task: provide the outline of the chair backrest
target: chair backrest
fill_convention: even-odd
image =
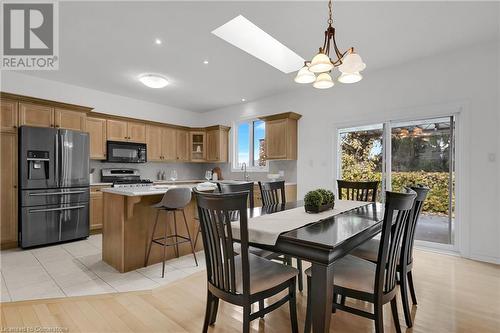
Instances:
[[[396,270],[398,262],[398,257],[400,253],[400,246],[406,223],[411,212],[416,195],[414,192],[410,193],[400,193],[387,191],[384,215],[384,219],[382,225],[382,230],[378,254],[374,289],[377,295],[381,295],[392,292],[396,286]]]
[[[379,181],[353,181],[337,180],[338,190],[338,198],[342,200],[353,200],[371,202],[375,202],[376,200]]]
[[[259,187],[261,192],[262,202],[262,206],[268,206],[273,205],[282,204],[286,203],[285,190],[285,181],[261,182],[259,180]]]
[[[247,202],[248,192],[241,192],[225,194],[211,194],[200,192],[194,189],[195,196],[197,201],[202,236],[206,261],[207,278],[209,283],[218,289],[226,293],[237,294],[236,285],[236,278],[237,274],[235,266],[235,258],[236,256],[233,245],[233,235],[231,227],[231,223],[233,212],[237,211],[239,216],[241,249],[239,251],[241,258],[241,267],[242,287],[243,295],[250,295],[250,282],[248,254],[248,235],[247,212]]]
[[[413,260],[412,254],[413,252],[414,239],[416,228],[416,226],[426,198],[430,189],[421,185],[417,186],[412,186],[407,188],[407,192],[414,191],[417,195],[415,199],[409,219],[406,224],[405,231],[403,236],[401,253],[400,260],[401,266],[410,264]]]
[[[166,208],[176,209],[179,208],[183,208],[187,206],[191,200],[192,196],[191,189],[186,187],[174,187],[168,189],[161,200],[160,205]]]
[[[252,182],[238,183],[219,183],[221,182],[217,183],[219,190],[220,193],[224,193],[245,192],[245,191],[249,192],[248,200],[249,202],[249,208],[254,208],[254,183]]]

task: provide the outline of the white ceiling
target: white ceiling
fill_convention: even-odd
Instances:
[[[214,36],[211,31],[236,16],[241,14],[304,58],[311,58],[322,43],[323,33],[326,26],[327,4],[322,2],[136,2],[60,2],[60,71],[27,71],[23,73],[67,83],[199,112],[211,110],[238,103],[244,98],[249,101],[293,89],[313,89],[292,83],[294,74],[285,74]],[[338,45],[342,50],[354,45],[367,64],[366,76],[371,71],[452,49],[460,53],[460,48],[498,38],[499,3],[457,2],[335,2],[334,16]],[[137,75],[147,72],[156,72],[164,75],[172,82],[164,89],[148,89],[136,80]],[[158,37],[164,42],[160,47],[153,42]],[[202,64],[205,59],[209,61],[208,65]]]

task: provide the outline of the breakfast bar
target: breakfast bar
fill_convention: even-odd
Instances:
[[[157,212],[153,205],[159,202],[171,185],[156,185],[146,188],[110,188],[102,189],[103,195],[104,213],[102,247],[102,259],[120,272],[127,272],[144,266],[146,253]],[[195,219],[195,204],[194,197],[185,208],[185,213],[190,234],[195,240],[198,230],[198,225]],[[163,247],[153,245],[151,251],[148,262],[149,266],[162,261]],[[173,227],[173,223],[159,223],[154,237],[161,237],[165,232],[165,225]],[[179,257],[192,252],[188,243],[179,244]],[[179,234],[188,234],[183,223],[178,223],[177,226]],[[163,219],[173,219],[172,214],[166,214],[163,210],[158,218]],[[175,257],[174,249],[169,247],[166,258],[170,259]],[[196,183],[191,184],[173,185],[179,187],[195,187]],[[200,250],[203,242],[199,241],[196,245],[196,250]],[[182,218],[180,213],[177,218]]]

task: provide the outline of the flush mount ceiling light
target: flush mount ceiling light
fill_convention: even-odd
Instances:
[[[331,88],[334,84],[330,74],[333,69],[338,68],[341,73],[337,80],[342,83],[352,83],[359,82],[362,78],[360,72],[366,68],[366,65],[352,47],[343,53],[338,49],[335,38],[335,28],[333,27],[332,10],[332,0],[328,1],[329,13],[328,26],[324,34],[324,46],[319,48],[319,52],[314,56],[312,60],[304,62],[304,66],[299,70],[294,80],[295,82],[304,84],[309,83],[313,83],[313,87],[320,89]],[[332,51],[333,60],[329,52]]]
[[[212,31],[213,34],[248,53],[285,73],[290,73],[295,71],[302,66],[304,59],[254,24],[243,16],[238,16]]]
[[[162,40],[158,38],[155,39],[155,44],[160,45],[162,44]]]
[[[138,77],[138,78],[141,83],[150,88],[162,88],[168,85],[169,84],[168,80],[164,77],[160,75],[156,74],[143,74]]]

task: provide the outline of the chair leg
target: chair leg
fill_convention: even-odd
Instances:
[[[250,320],[251,308],[249,304],[243,306],[243,328],[242,332],[245,333],[249,333],[250,331]]]
[[[400,279],[400,287],[401,297],[406,325],[409,328],[413,327],[412,326],[412,322],[411,313],[409,308],[408,293],[408,285],[406,277],[406,273],[402,272],[400,274],[401,281]]]
[[[178,258],[179,256],[179,249],[177,241],[178,241],[177,235],[178,235],[177,227],[176,216],[176,212],[174,209],[173,213],[174,221],[174,229],[175,245],[174,245],[176,257]]]
[[[336,313],[336,309],[335,305],[337,301],[338,303],[338,294],[335,294],[334,292],[333,296],[332,309],[332,313]]]
[[[384,331],[383,318],[383,305],[381,304],[375,303],[374,306],[374,312],[375,332],[378,333],[383,333]]]
[[[264,300],[262,299],[263,300],[259,300],[259,311],[263,310],[264,308]],[[264,315],[265,316],[263,313],[260,317],[260,318],[264,319]]]
[[[218,309],[219,302],[219,298],[213,296],[211,312],[210,317],[210,325],[214,325],[216,321]]]
[[[311,331],[311,305],[312,307],[311,300],[311,279],[308,275],[306,280],[307,286],[307,296],[306,315],[305,322],[304,333],[310,333]]]
[[[410,270],[407,275],[408,281],[408,283],[412,300],[413,304],[416,305],[417,305],[417,300],[415,291],[414,286],[412,274],[412,271]]]
[[[298,333],[297,309],[296,306],[296,284],[294,279],[294,283],[289,286],[289,304],[290,316],[292,333]]]
[[[169,223],[165,223],[164,241],[163,250],[162,267],[162,278],[164,278],[165,268],[166,255],[167,241],[168,231],[167,224]]]
[[[210,323],[212,310],[213,296],[210,292],[210,291],[207,290],[207,295],[206,308],[204,322],[203,328],[202,332],[205,333],[208,331],[208,327]]]
[[[303,276],[302,265],[302,261],[301,259],[297,259],[297,269],[299,270],[298,281],[298,288],[301,293],[303,290]]]
[[[399,320],[398,312],[397,307],[397,298],[395,295],[394,297],[391,301],[391,310],[395,327],[397,333],[401,333],[401,328]]]
[[[186,217],[184,209],[182,209],[183,216],[185,224],[186,229],[188,236],[191,247],[191,248],[194,258],[196,266],[198,266],[198,263],[197,258],[195,253],[195,249],[193,243],[190,233]]]
[[[201,230],[201,225],[199,223],[201,223],[200,221],[198,224],[198,226],[195,237],[194,246],[196,248],[197,243]]]
[[[145,259],[144,267],[146,267],[149,259],[150,253],[152,247],[154,236],[155,234],[158,221],[160,211],[158,208],[157,212],[156,217],[151,236],[151,241],[150,241],[147,249],[147,253]]]

